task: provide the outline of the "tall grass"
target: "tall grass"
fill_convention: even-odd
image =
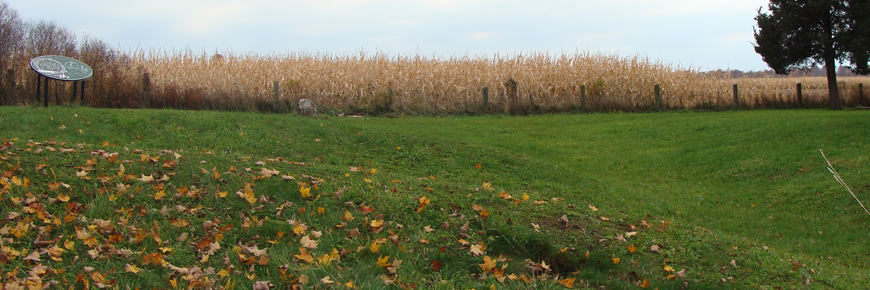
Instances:
[[[654,109],[729,108],[733,105],[732,84],[739,84],[741,108],[791,107],[798,106],[823,107],[827,104],[827,86],[825,77],[780,78],[734,78],[703,73],[695,69],[676,66],[642,57],[586,52],[552,54],[535,52],[511,55],[437,57],[420,55],[388,55],[380,52],[348,54],[312,53],[291,53],[270,55],[225,53],[220,54],[196,53],[192,51],[126,51],[110,51],[115,58],[110,64],[113,68],[95,75],[96,86],[88,88],[94,90],[107,85],[98,83],[107,81],[119,83],[113,91],[93,91],[92,105],[107,107],[169,107],[185,109],[288,111],[301,98],[312,99],[321,111],[355,113],[462,114],[488,112],[505,112],[508,105],[505,82],[511,78],[517,81],[517,98],[523,112],[590,111],[640,111]],[[869,77],[842,77],[841,93],[847,106],[866,104],[868,93],[865,87],[864,99],[858,98],[857,83],[870,84]],[[652,88],[657,84],[661,86],[662,107],[656,107]],[[797,104],[795,83],[803,83],[803,103]],[[484,107],[481,90],[484,86],[489,89],[488,107]],[[273,81],[280,81],[280,96],[273,96]],[[94,53],[106,54],[107,48],[102,48]],[[83,52],[81,58],[88,60],[88,52]]]

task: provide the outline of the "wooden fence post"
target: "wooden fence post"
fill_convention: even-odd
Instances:
[[[803,104],[802,91],[802,85],[801,83],[797,83],[796,86],[796,96],[798,105],[802,105]]]
[[[586,109],[586,85],[582,85],[581,88],[581,108]]]
[[[506,90],[506,94],[508,106],[508,112],[513,115],[518,113],[519,109],[518,107],[517,86],[517,82],[511,77],[505,84]]]
[[[46,77],[43,78],[45,79],[43,82],[43,96],[44,106],[47,107],[48,107],[48,78]]]
[[[859,101],[864,103],[865,106],[870,105],[870,101],[869,103],[865,98],[864,92],[864,88],[863,83],[859,83],[858,85],[859,95]]]
[[[280,96],[280,90],[279,81],[275,80],[277,81],[273,81],[273,96],[275,100],[278,100]]]
[[[734,84],[732,88],[733,90],[733,106],[734,108],[738,108],[739,106],[739,96],[738,85],[736,84]]]
[[[655,104],[656,108],[660,109],[662,108],[661,89],[660,85],[659,84],[655,84],[657,85],[654,85],[654,90]]]
[[[483,97],[482,104],[482,109],[483,113],[487,113],[489,110],[489,91],[488,87],[484,87],[481,89],[482,95],[482,99]]]

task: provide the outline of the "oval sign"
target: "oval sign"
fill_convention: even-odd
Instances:
[[[66,81],[79,81],[89,79],[93,74],[92,69],[84,63],[78,60],[62,56],[54,55],[38,56],[31,60],[30,63],[31,68],[38,73],[46,77],[57,80]]]

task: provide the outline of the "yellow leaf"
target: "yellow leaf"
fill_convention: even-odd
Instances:
[[[70,240],[66,240],[65,242],[64,240],[64,248],[66,248],[68,250],[73,250],[75,246],[75,242]]]
[[[378,170],[376,169],[371,169],[370,173],[373,174],[377,174]]]
[[[525,201],[529,200],[530,196],[526,193],[523,193],[521,198],[522,198],[523,201]]]
[[[70,199],[71,198],[67,195],[63,194],[59,194],[57,198],[59,200],[64,203],[69,201]]]
[[[621,260],[619,257],[614,257],[616,258],[612,258],[613,263],[615,264],[619,264]]]
[[[381,256],[378,258],[377,265],[383,267],[388,267],[392,264],[389,263],[389,260],[390,256]]]
[[[370,249],[372,253],[377,253],[381,247],[383,245],[376,243],[372,243],[370,247]]]
[[[164,196],[165,198],[166,194],[164,190],[161,190],[154,194],[154,199],[157,200],[161,200]]]
[[[382,226],[384,222],[383,220],[372,220],[370,223],[371,227],[376,228],[378,228]]]
[[[321,207],[318,207],[317,209],[317,213],[321,215],[325,213],[325,208]]]
[[[221,191],[217,193],[217,196],[221,198],[225,198],[228,194],[229,193],[225,191]]]
[[[342,218],[343,221],[349,222],[353,220],[354,218],[350,212],[348,211],[347,210]]]
[[[310,194],[310,190],[311,188],[304,185],[300,187],[299,191],[301,194],[302,198],[309,198],[313,196]]]
[[[482,269],[484,273],[487,273],[491,271],[495,268],[496,264],[496,260],[491,259],[489,256],[485,256],[484,259],[484,263],[482,264],[478,264],[478,266]]]
[[[671,266],[665,265],[664,267],[664,271],[669,272],[673,272],[675,271]]]
[[[214,166],[212,170],[212,175],[213,179],[220,179],[221,177],[221,173],[218,172],[216,168],[216,166]]]
[[[138,273],[141,269],[135,265],[131,264],[126,264],[125,268],[125,272],[134,273]]]
[[[599,209],[591,204],[589,204],[589,208],[593,211],[598,211]]]

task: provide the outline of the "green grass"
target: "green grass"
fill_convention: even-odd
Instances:
[[[563,289],[556,281],[574,277],[574,288],[634,289],[646,279],[651,289],[693,288],[806,289],[856,289],[867,284],[868,216],[827,171],[817,148],[822,148],[859,197],[867,203],[870,119],[866,112],[817,110],[555,115],[521,117],[367,118],[302,118],[284,115],[153,110],[105,110],[77,107],[1,107],[0,112],[0,141],[9,141],[0,168],[5,169],[0,204],[6,216],[0,223],[3,250],[0,265],[3,282],[55,281],[63,287],[93,285],[104,275],[110,287],[169,288],[177,287],[250,289],[254,282],[267,280],[277,285],[303,284],[310,288],[347,288],[348,281],[358,288],[434,288]],[[310,251],[315,259],[339,251],[339,259],[326,263],[299,260],[300,237],[307,235],[319,245]],[[505,270],[500,282],[495,272],[482,273],[483,257],[500,258],[496,268]],[[201,243],[216,241],[221,247],[205,260]],[[249,184],[257,200],[251,203],[235,194]],[[403,261],[394,269],[377,264],[385,256]],[[533,273],[527,265],[544,261],[552,270]],[[185,274],[173,267],[204,269],[202,275]],[[115,160],[91,154],[99,150],[119,153]],[[485,245],[482,256],[471,255],[470,245]],[[264,179],[262,168],[279,170],[281,174]],[[312,187],[310,198],[301,197],[301,185]],[[67,249],[55,257],[45,251],[54,247]],[[294,223],[308,226],[300,235],[294,234]],[[141,176],[164,177],[167,181],[142,181]],[[421,196],[432,201],[417,213]],[[34,251],[41,252],[38,261],[24,258]],[[124,271],[129,264],[141,268],[137,274]],[[29,275],[42,264],[51,271]],[[167,264],[150,261],[158,252]],[[381,229],[371,227],[372,221],[384,221]],[[684,277],[667,277],[684,268]],[[257,249],[268,249],[253,260]],[[383,245],[374,254],[371,244]],[[29,187],[13,181],[27,179]],[[432,260],[443,264],[436,272]],[[75,176],[87,168],[86,178]],[[141,155],[157,158],[153,164]],[[354,219],[342,220],[347,211]],[[336,284],[320,281],[327,276]],[[162,189],[166,196],[154,199]],[[98,219],[111,221],[102,227]],[[172,159],[177,165],[163,166]]]

